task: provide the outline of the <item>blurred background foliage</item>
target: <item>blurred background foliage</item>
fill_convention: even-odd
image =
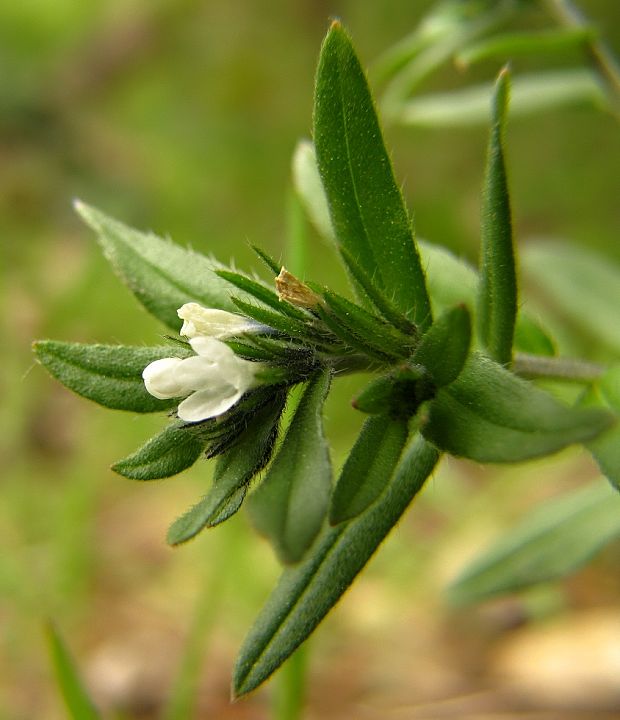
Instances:
[[[431,2],[318,0],[219,3],[209,0],[25,0],[0,4],[0,234],[3,341],[0,345],[2,493],[0,497],[0,719],[64,717],[45,651],[44,620],[53,618],[70,644],[101,706],[120,718],[155,718],[172,691],[188,637],[196,640],[194,663],[204,659],[198,693],[199,717],[267,718],[270,687],[238,705],[228,706],[228,682],[235,649],[278,572],[268,547],[249,531],[243,516],[175,551],[165,545],[166,526],[203,492],[211,471],[202,463],[178,478],[140,488],[106,469],[161,427],[161,417],[123,417],[74,397],[34,366],[29,346],[33,337],[154,345],[163,331],[116,281],[87,229],[80,225],[70,206],[76,196],[141,229],[149,229],[246,269],[259,268],[247,244],[258,243],[278,258],[285,247],[291,154],[298,139],[310,132],[314,67],[329,16],[341,16],[367,66],[413,27]],[[619,552],[616,544],[570,581],[480,609],[448,611],[441,590],[470,553],[535,502],[598,475],[592,463],[577,452],[554,459],[502,470],[446,462],[419,502],[313,643],[309,717],[395,718],[398,706],[431,708],[438,699],[464,697],[484,689],[490,707],[511,708],[518,700],[506,690],[523,670],[509,649],[515,632],[530,631],[530,619],[568,617],[572,628],[589,619],[618,634]],[[618,262],[620,133],[612,116],[588,107],[573,107],[513,121],[509,127],[508,152],[517,238],[554,236],[587,246]],[[486,128],[418,129],[388,126],[385,133],[420,235],[475,260],[478,239],[479,195],[486,140]],[[347,405],[357,381],[344,379],[326,418],[337,464],[361,421]],[[617,52],[620,48],[620,5],[610,0],[590,0],[582,6]],[[339,287],[344,283],[324,246],[311,240],[307,277]],[[494,77],[498,64],[489,60],[464,74],[449,66],[430,84],[437,89]],[[559,61],[574,62],[574,50]]]

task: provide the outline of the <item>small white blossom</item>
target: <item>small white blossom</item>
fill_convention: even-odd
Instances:
[[[259,327],[258,323],[242,316],[225,311],[216,309],[205,308],[197,303],[191,302],[183,305],[177,312],[178,316],[184,321],[180,334],[191,339],[199,336],[217,338],[222,339],[254,331]]]
[[[142,374],[147,391],[152,395],[160,399],[186,397],[178,406],[178,417],[187,422],[196,422],[221,415],[238,402],[244,393],[256,385],[256,374],[263,365],[240,358],[227,345],[213,337],[197,336],[190,339],[190,345],[197,355],[187,358],[164,358],[150,363],[144,370]]]

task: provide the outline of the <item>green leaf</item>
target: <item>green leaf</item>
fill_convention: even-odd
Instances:
[[[95,345],[46,340],[34,343],[33,348],[38,359],[48,372],[72,391],[105,407],[139,413],[162,411],[178,405],[178,399],[160,400],[147,393],[142,377],[142,372],[149,363],[165,357],[185,357],[194,354],[190,348],[185,349],[179,346],[139,347],[116,345]]]
[[[574,28],[555,28],[550,30],[507,33],[496,35],[466,47],[455,58],[456,63],[463,66],[469,65],[482,61],[499,57],[505,60],[519,56],[579,49],[583,49],[587,43],[595,39],[596,35],[595,29],[591,27],[576,27]]]
[[[314,139],[319,170],[325,190],[338,243],[350,253],[381,291],[387,294],[398,309],[424,329],[430,322],[430,308],[423,271],[415,245],[410,221],[387,154],[370,92],[361,66],[348,36],[339,23],[334,21],[323,44],[317,74],[314,113]]]
[[[406,419],[394,419],[381,415],[375,415],[367,420],[351,452],[346,461],[333,493],[329,511],[329,523],[336,525],[359,515],[379,498],[389,483],[407,438],[408,432],[408,423]]]
[[[517,287],[509,193],[504,160],[503,143],[509,92],[509,74],[505,68],[498,77],[492,104],[492,125],[487,154],[487,162],[483,189],[480,270],[478,302],[478,329],[481,340],[491,358],[504,365],[509,365],[512,359],[512,351],[517,309]]]
[[[145,481],[164,478],[180,473],[195,463],[205,449],[207,442],[193,427],[178,423],[174,423],[152,438],[143,446],[129,456],[115,463],[112,467],[114,471],[127,478]]]
[[[554,341],[547,331],[543,328],[539,322],[529,315],[520,312],[517,317],[514,340],[514,347],[516,351],[529,354],[550,357],[555,356],[557,352]]]
[[[381,497],[360,516],[335,528],[325,528],[309,554],[300,565],[285,570],[277,586],[256,620],[241,650],[235,666],[233,682],[233,695],[239,696],[249,692],[266,680],[313,631],[346,590],[399,519],[432,471],[438,459],[438,452],[417,435],[409,443],[393,476]]]
[[[324,307],[320,305],[317,308],[317,312],[324,325],[330,330],[334,337],[339,339],[344,344],[364,355],[376,359],[381,363],[392,362],[395,357],[382,347],[367,341],[367,338],[352,330],[348,323],[345,324],[331,312]]]
[[[563,577],[582,567],[603,547],[620,535],[620,499],[613,495],[607,484],[597,483],[555,499],[530,512],[524,520],[497,540],[488,551],[474,561],[453,584],[449,591],[452,601],[459,605],[482,601],[494,596],[517,591],[539,583]]]
[[[466,361],[470,346],[471,336],[471,322],[469,313],[464,305],[460,305],[440,316],[422,338],[412,357],[411,361],[426,368],[431,375],[437,387],[448,385],[458,377]]]
[[[616,490],[620,491],[620,422],[616,422],[614,427],[588,443],[587,446],[596,460],[601,470],[613,485]],[[615,413],[616,417],[620,419],[620,366],[615,366],[607,371],[603,377],[594,384],[584,400],[584,404],[588,406],[596,405],[609,409]]]
[[[408,419],[416,413],[422,403],[434,396],[436,390],[436,386],[427,370],[419,365],[408,365],[403,363],[395,367],[387,374],[373,378],[352,402],[353,407],[365,413],[386,415],[394,419]]]
[[[284,315],[279,312],[258,305],[253,302],[247,302],[237,297],[233,297],[232,300],[235,306],[244,314],[260,323],[286,334],[292,337],[304,340],[309,340],[317,336],[317,332],[306,322],[290,316]]]
[[[447,0],[434,5],[429,14],[425,16],[414,34],[400,42],[389,52],[387,65],[383,59],[378,65],[385,67],[389,75],[395,73],[385,92],[382,104],[388,113],[400,105],[424,80],[438,70],[441,66],[451,62],[458,51],[480,36],[487,34],[497,25],[505,21],[514,13],[516,4],[508,0],[476,0],[464,2],[460,0]]]
[[[474,353],[469,359],[456,381],[441,390],[429,404],[428,417],[422,429],[424,436],[441,450],[481,462],[515,462],[553,453],[571,444],[591,440],[613,424],[613,415],[598,408],[585,408],[565,406],[550,395],[529,382],[517,377],[490,359]]]
[[[256,245],[251,244],[250,247],[262,261],[266,266],[269,269],[276,275],[280,272],[281,267],[281,263],[276,262],[268,253],[261,248]]]
[[[257,529],[271,540],[279,557],[283,562],[292,563],[299,561],[313,542],[320,529],[327,510],[331,485],[331,465],[322,425],[322,409],[330,384],[330,373],[326,371],[316,374],[308,383],[297,407],[281,446],[263,481],[247,500],[250,515]]]
[[[527,245],[520,256],[525,279],[546,302],[563,322],[570,321],[587,341],[588,346],[601,347],[617,356],[620,351],[620,323],[617,318],[620,305],[620,268],[607,257],[602,256],[588,249],[563,243],[549,241]]]
[[[478,283],[477,272],[465,261],[458,258],[447,249],[418,239],[418,246],[426,276],[426,281],[434,314],[464,302],[473,312],[475,308]],[[334,237],[327,201],[318,171],[313,145],[305,140],[296,151],[294,166],[296,188],[311,220],[324,238],[333,241]],[[370,278],[351,254],[342,246],[341,255],[350,275],[364,294],[389,323],[406,333],[412,332],[412,324],[393,305],[387,296],[372,283]],[[553,342],[537,322],[524,312],[518,312],[514,347],[520,351],[541,354],[554,354]],[[488,118],[488,93],[485,97],[485,111]]]
[[[329,323],[329,327],[338,335],[336,328],[343,327],[346,331],[347,338],[352,335],[361,340],[361,344],[373,348],[379,356],[408,357],[415,341],[413,335],[406,335],[358,305],[331,291],[323,291],[323,298],[325,303],[324,312],[320,312],[321,318],[325,319],[325,311],[334,322]]]
[[[608,103],[604,90],[592,71],[580,68],[542,72],[515,77],[512,83],[510,113],[511,118],[528,116],[545,111],[576,105],[584,105],[605,108]],[[451,91],[419,96],[412,100],[401,102],[391,110],[390,117],[393,121],[406,125],[436,129],[482,125],[488,121],[488,104],[493,92],[493,84],[484,84]]]
[[[208,493],[193,507],[173,523],[169,529],[167,537],[168,543],[175,546],[192,538],[205,527],[212,527],[226,520],[239,509],[246,493],[248,485],[252,478],[265,467],[271,457],[277,434],[279,420],[285,403],[286,395],[280,392],[275,394],[271,401],[251,416],[246,427],[232,448],[219,458],[214,477],[213,485]]]
[[[358,284],[370,301],[384,318],[396,328],[407,335],[411,335],[415,334],[416,328],[414,324],[406,318],[406,316],[398,311],[384,294],[376,288],[372,280],[363,270],[348,251],[341,247],[341,256],[351,276]]]
[[[48,623],[46,627],[46,632],[51,661],[55,674],[58,687],[63,697],[69,717],[73,720],[99,720],[100,716],[86,690],[68,650],[58,632],[52,624]]]
[[[235,312],[235,307],[230,298],[229,285],[214,274],[214,270],[224,267],[202,255],[151,234],[139,232],[109,217],[94,208],[77,201],[74,206],[83,219],[97,234],[100,245],[118,277],[125,283],[147,310],[169,327],[178,332],[180,322],[176,310],[187,302],[196,302],[208,308],[215,308]]]

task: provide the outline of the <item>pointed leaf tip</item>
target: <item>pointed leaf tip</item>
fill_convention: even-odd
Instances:
[[[327,200],[338,247],[347,250],[381,293],[390,298],[397,309],[424,329],[430,324],[430,307],[423,270],[415,243],[410,219],[387,152],[373,100],[364,71],[348,33],[339,24],[332,26],[322,46],[316,78],[313,133],[318,169]],[[363,299],[366,293],[354,279],[354,285]]]
[[[176,332],[180,329],[177,309],[187,302],[198,302],[204,306],[233,312],[235,307],[230,298],[230,289],[227,283],[216,276],[213,271],[224,267],[197,252],[182,247],[148,232],[138,231],[110,217],[95,208],[78,201],[75,205],[76,210],[86,223],[96,234],[104,255],[121,281],[127,286],[150,313]],[[246,294],[241,293],[241,298],[247,298]]]
[[[478,328],[480,338],[490,357],[503,365],[510,365],[512,358],[515,326],[518,307],[518,292],[510,197],[504,154],[504,137],[509,96],[509,76],[505,68],[498,76],[492,100],[492,124],[488,144],[482,203],[480,269],[480,281],[478,295]]]

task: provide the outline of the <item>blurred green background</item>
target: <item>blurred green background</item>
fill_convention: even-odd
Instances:
[[[172,689],[188,636],[203,638],[204,664],[198,696],[201,718],[267,718],[271,688],[229,707],[228,682],[236,648],[279,571],[268,547],[249,530],[243,516],[175,551],[165,545],[166,526],[202,493],[209,478],[209,467],[201,463],[179,478],[140,487],[106,469],[161,427],[163,418],[122,416],[72,396],[34,364],[29,345],[34,338],[155,344],[163,332],[113,276],[90,234],[70,209],[76,196],[133,226],[151,230],[246,269],[258,268],[249,241],[281,257],[285,246],[291,155],[297,139],[310,133],[313,77],[320,44],[330,16],[341,16],[367,66],[413,27],[431,2],[306,0],[269,2],[190,0],[25,0],[0,4],[0,229],[3,341],[0,346],[2,492],[0,496],[0,720],[65,717],[46,654],[43,623],[52,617],[73,650],[99,704],[116,718],[156,718]],[[441,589],[468,551],[539,499],[597,475],[591,462],[571,451],[561,458],[501,471],[453,461],[445,464],[413,511],[311,645],[309,717],[419,717],[395,714],[402,708],[504,686],[494,676],[504,639],[530,618],[557,612],[605,611],[619,604],[618,552],[610,551],[568,585],[460,616],[443,607]],[[620,135],[613,118],[592,108],[570,108],[511,123],[508,150],[518,240],[545,235],[571,239],[620,262],[618,182]],[[390,127],[385,131],[419,234],[475,260],[486,129],[420,130]],[[347,379],[329,408],[327,421],[337,464],[361,421],[347,405],[356,383]],[[620,49],[620,4],[601,0],[582,4],[614,48]],[[307,275],[319,282],[343,284],[325,246],[312,240]],[[440,88],[468,80],[449,69],[437,81]],[[499,68],[491,62],[476,69],[476,77],[491,79]]]

